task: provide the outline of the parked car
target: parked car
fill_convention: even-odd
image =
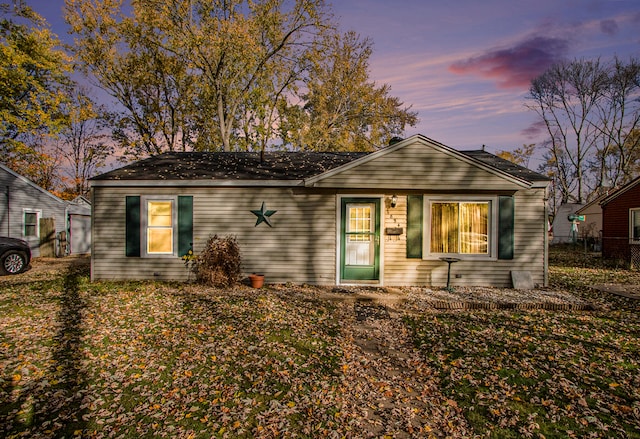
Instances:
[[[6,237],[0,237],[0,274],[17,274],[23,272],[29,265],[31,258],[31,251],[27,242],[21,239]]]

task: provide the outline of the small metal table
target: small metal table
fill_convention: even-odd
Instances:
[[[454,290],[450,285],[451,264],[460,261],[460,259],[459,258],[449,257],[440,257],[439,259],[443,261],[448,263],[447,282],[446,288],[445,289],[450,292],[453,292]]]

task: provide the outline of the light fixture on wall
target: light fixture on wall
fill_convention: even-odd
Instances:
[[[390,205],[393,208],[395,208],[397,204],[398,200],[398,199],[397,195],[393,194],[391,198]]]

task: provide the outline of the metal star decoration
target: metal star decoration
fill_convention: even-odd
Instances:
[[[257,227],[260,223],[265,222],[269,227],[273,227],[269,219],[269,217],[276,213],[278,211],[270,210],[266,210],[265,205],[265,203],[263,202],[260,210],[251,210],[252,213],[257,216],[257,220],[255,226],[253,227]]]

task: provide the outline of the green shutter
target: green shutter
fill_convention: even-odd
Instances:
[[[514,198],[511,196],[500,196],[499,201],[498,239],[498,259],[513,259],[514,255]]]
[[[125,255],[129,257],[140,257],[141,253],[141,248],[140,237],[141,233],[140,208],[140,196],[126,196],[126,211],[125,215],[126,221],[126,236]]]
[[[409,195],[407,198],[407,233],[406,256],[408,258],[422,258],[423,224],[423,195]]]
[[[178,196],[178,256],[180,257],[186,254],[192,248],[193,238],[193,196]]]

